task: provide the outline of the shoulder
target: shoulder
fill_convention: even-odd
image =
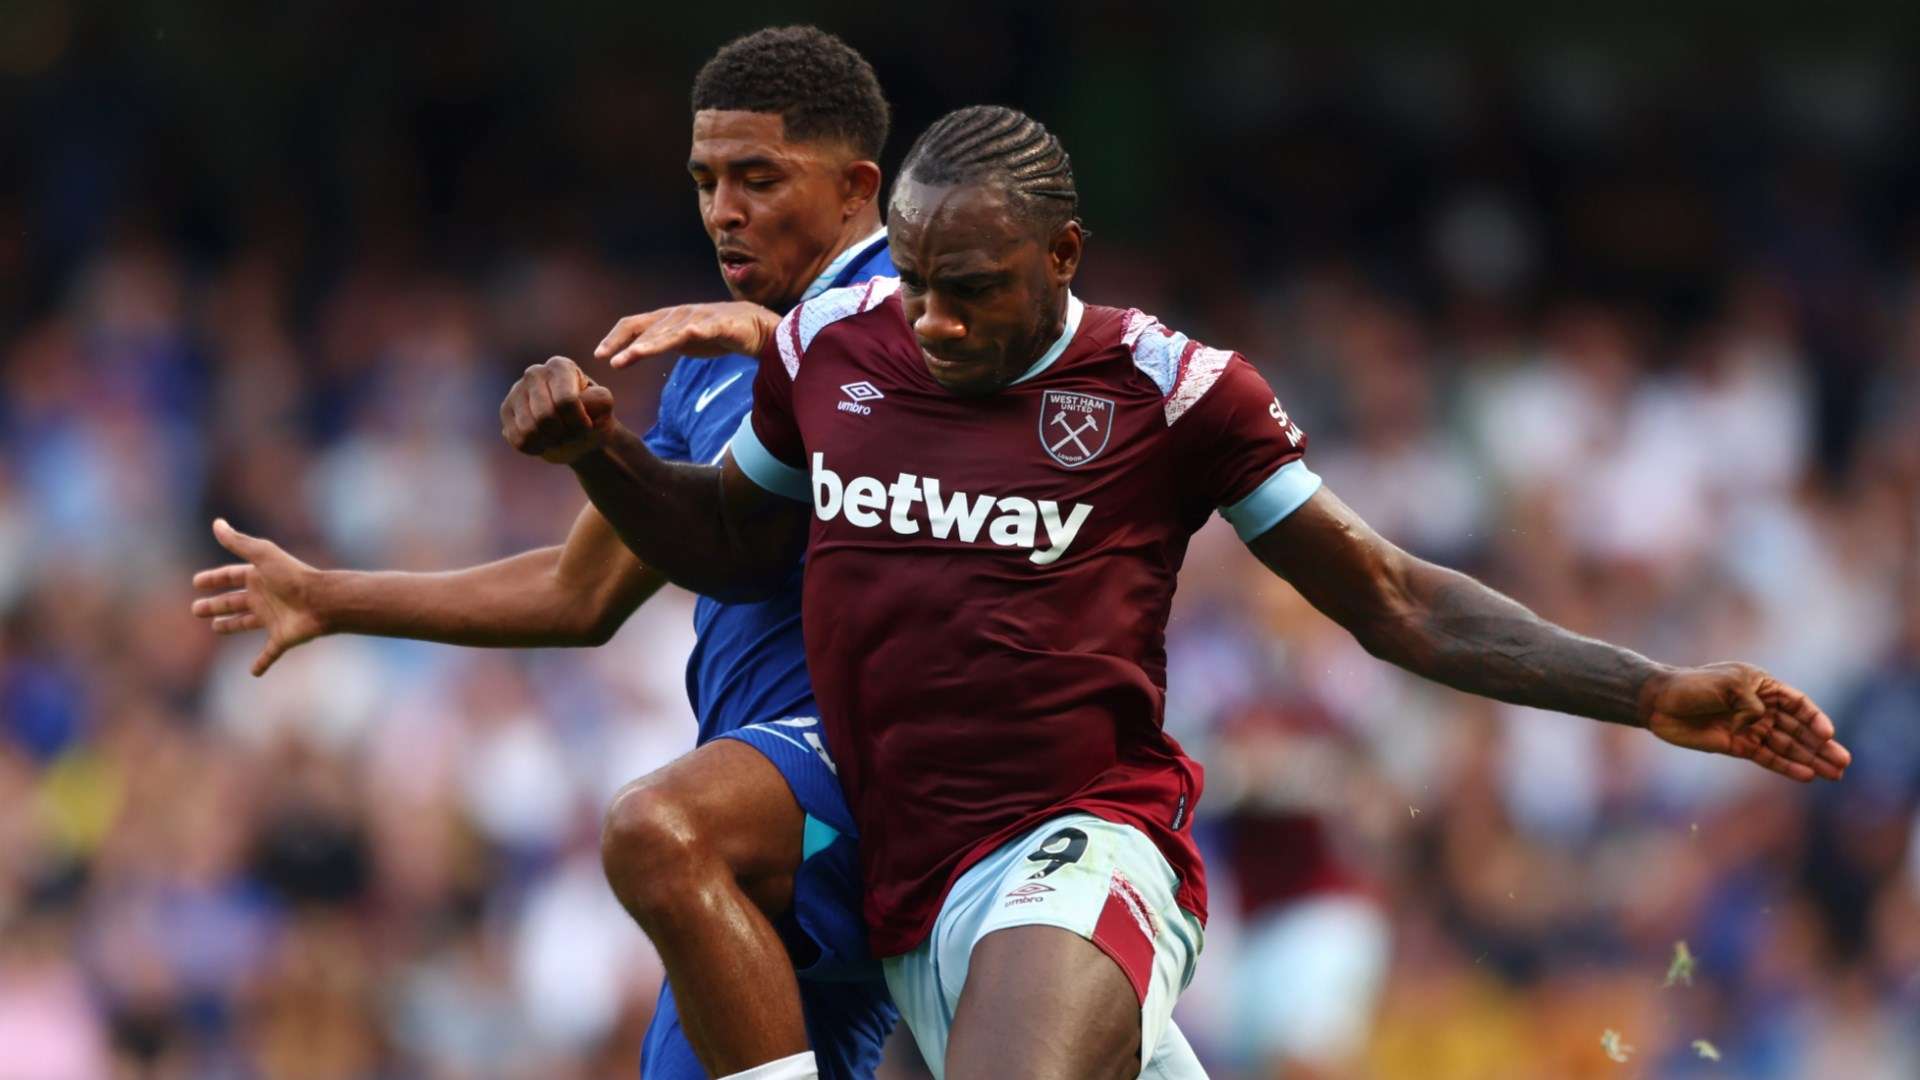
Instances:
[[[1160,392],[1166,423],[1171,427],[1212,391],[1236,359],[1246,362],[1231,351],[1208,347],[1184,333],[1169,328],[1154,316],[1135,309],[1102,309],[1113,314],[1113,332],[1117,334],[1119,347],[1127,352],[1135,369],[1149,379]]]
[[[797,375],[802,359],[822,332],[835,324],[880,307],[898,291],[899,282],[897,277],[874,277],[864,282],[825,292],[798,305],[781,320],[775,335],[780,357],[790,377]]]

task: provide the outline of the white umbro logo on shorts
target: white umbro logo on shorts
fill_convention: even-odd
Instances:
[[[883,393],[869,382],[864,380],[842,385],[841,389],[850,400],[838,403],[838,410],[867,416],[872,410],[865,402],[884,398]]]

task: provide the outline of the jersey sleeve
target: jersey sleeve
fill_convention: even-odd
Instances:
[[[1201,349],[1191,358],[1168,402],[1168,412],[1187,461],[1187,474],[1196,478],[1198,490],[1232,526],[1243,541],[1253,541],[1305,503],[1321,487],[1321,480],[1302,460],[1307,440],[1258,370],[1240,354]]]
[[[652,453],[665,460],[686,461],[691,459],[691,449],[682,423],[685,377],[682,370],[688,362],[683,358],[676,362],[662,391],[654,423],[643,437],[643,442]]]
[[[816,337],[831,324],[873,310],[898,290],[898,279],[877,277],[862,283],[829,290],[798,305],[781,320],[758,357],[759,366],[753,388],[754,406],[731,443],[735,461],[747,476],[769,491],[804,502],[813,500],[804,444],[795,410],[794,388],[805,354]]]
[[[805,452],[793,406],[793,382],[798,370],[798,348],[794,341],[801,308],[797,308],[780,322],[773,336],[760,353],[753,389],[753,404],[730,445],[736,463],[749,478],[768,491],[804,502],[812,500],[805,463]]]

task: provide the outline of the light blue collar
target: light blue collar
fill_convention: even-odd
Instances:
[[[1026,381],[1040,374],[1052,365],[1064,352],[1076,334],[1084,311],[1084,304],[1069,291],[1065,323],[1061,334],[1044,354],[1020,376],[1012,381],[1016,384]]]
[[[830,288],[832,284],[854,259],[876,242],[887,235],[884,225],[872,233],[854,242],[841,251],[807,288],[801,297],[802,302],[813,299]]]

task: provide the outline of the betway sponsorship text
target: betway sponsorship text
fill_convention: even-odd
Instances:
[[[1028,560],[1037,565],[1051,564],[1065,554],[1093,509],[1090,503],[1074,503],[1063,517],[1061,504],[1054,501],[943,491],[940,479],[901,472],[891,483],[862,475],[846,480],[825,466],[823,453],[815,452],[811,460],[811,483],[815,513],[824,522],[840,517],[858,528],[888,528],[898,535],[917,535],[925,528],[930,537],[979,544],[984,529],[986,543],[1029,550]]]

